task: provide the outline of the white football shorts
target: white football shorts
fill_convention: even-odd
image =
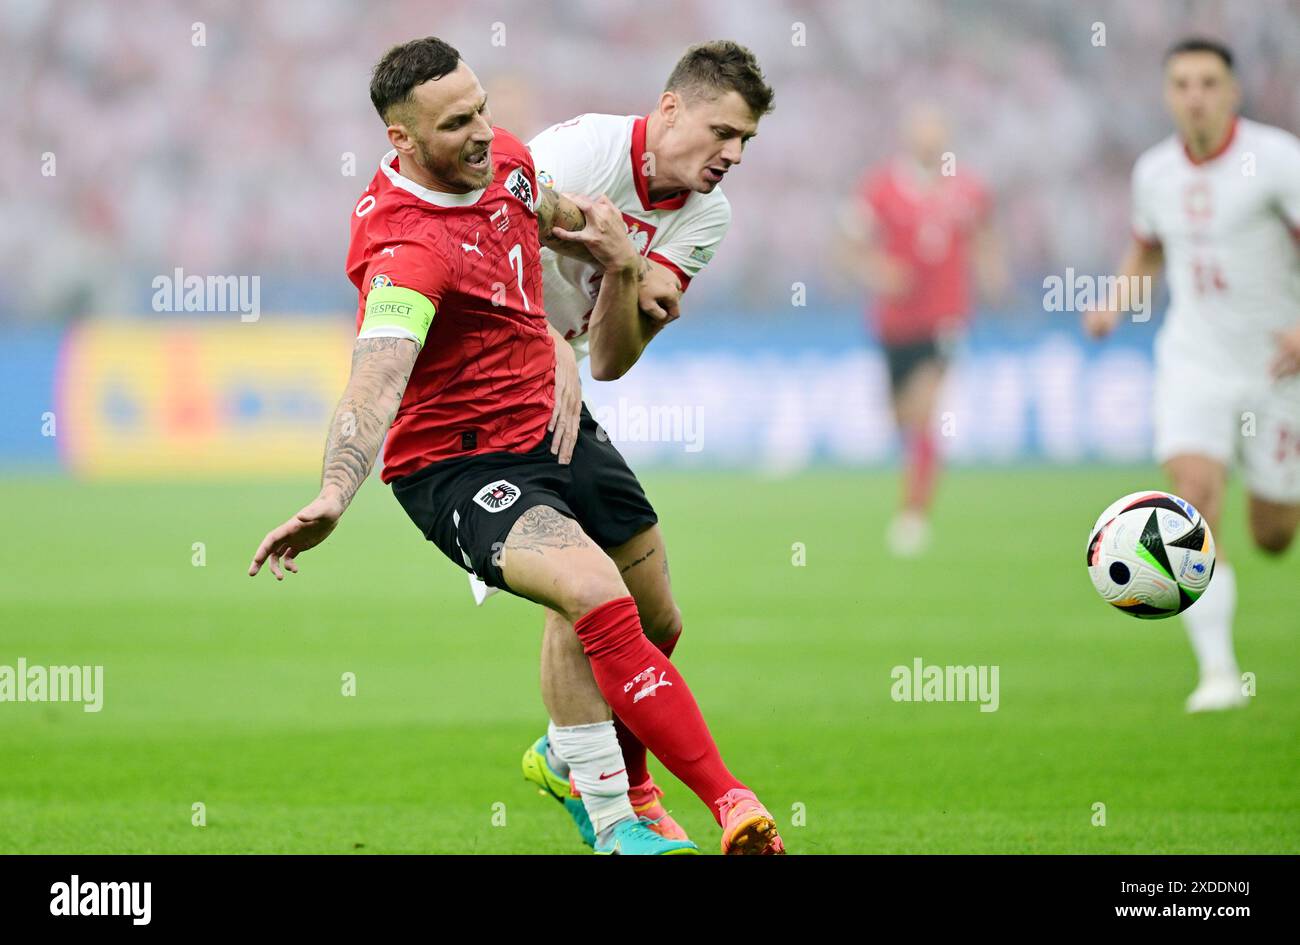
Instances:
[[[1251,377],[1238,370],[1226,371],[1185,345],[1163,338],[1156,344],[1153,416],[1156,458],[1162,463],[1176,455],[1193,454],[1215,458],[1231,468],[1238,462],[1249,493],[1266,500],[1281,503],[1300,503],[1300,377],[1275,380],[1263,372]]]

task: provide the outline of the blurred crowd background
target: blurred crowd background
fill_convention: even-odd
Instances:
[[[1161,102],[1162,53],[1189,33],[1219,38],[1235,49],[1247,116],[1295,131],[1300,122],[1300,5],[1282,0],[667,0],[653,5],[632,0],[449,0],[218,2],[214,0],[0,0],[0,192],[0,366],[6,410],[0,412],[0,468],[71,469],[84,475],[313,475],[324,424],[343,385],[357,296],[343,273],[351,210],[389,144],[368,97],[369,70],[390,44],[433,33],[456,45],[489,90],[495,121],[525,139],[580,112],[647,113],[679,56],[691,42],[730,37],[753,48],[776,91],[776,107],[724,185],[733,206],[733,228],[705,274],[693,282],[680,319],[627,379],[584,387],[633,463],[797,470],[817,463],[888,463],[896,449],[882,360],[863,324],[863,291],[841,270],[840,230],[861,174],[898,151],[900,119],[918,103],[947,113],[958,172],[972,171],[989,184],[1015,290],[978,314],[968,347],[950,378],[942,407],[964,421],[942,448],[954,461],[971,463],[1149,461],[1151,324],[1127,326],[1103,346],[1082,339],[1076,314],[1043,311],[1044,276],[1108,271],[1128,241],[1129,175],[1136,155],[1172,132]],[[154,280],[180,269],[188,277],[258,277],[260,319],[153,311]],[[693,421],[692,435],[638,426],[658,409]]]
[[[952,117],[955,154],[992,184],[1013,272],[1027,288],[1066,266],[1096,272],[1113,263],[1126,232],[1128,174],[1137,153],[1170,132],[1160,101],[1160,53],[1184,33],[1203,32],[1225,39],[1237,52],[1247,115],[1295,130],[1300,121],[1300,14],[1294,2],[1056,2],[1041,0],[719,0],[514,2],[302,0],[231,2],[5,0],[1,7],[0,181],[5,211],[0,230],[0,321],[51,323],[91,315],[148,314],[152,277],[182,267],[189,273],[260,274],[265,310],[345,312],[355,303],[343,273],[348,213],[387,145],[367,96],[368,70],[389,44],[417,35],[437,34],[458,47],[489,89],[497,121],[524,137],[581,112],[645,113],[679,54],[691,41],[730,36],[754,48],[776,90],[776,109],[725,186],[735,208],[734,227],[710,272],[691,289],[691,304],[762,319],[787,316],[791,282],[804,281],[820,306],[848,306],[856,290],[835,272],[833,247],[839,210],[863,168],[890,154],[900,113],[913,101],[935,102]],[[41,175],[46,154],[55,156],[55,176]]]

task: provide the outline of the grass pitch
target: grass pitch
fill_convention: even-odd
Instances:
[[[686,631],[676,656],[730,765],[776,813],[791,853],[894,852],[1296,852],[1300,845],[1300,664],[1296,659],[1300,598],[1296,556],[1274,563],[1247,549],[1237,492],[1218,540],[1237,564],[1240,590],[1238,645],[1243,670],[1257,674],[1258,695],[1243,712],[1188,718],[1181,707],[1195,676],[1179,619],[1144,623],[1109,610],[1092,592],[1083,562],[1087,528],[1114,497],[1164,482],[1154,469],[953,471],[941,485],[933,550],[919,562],[886,557],[881,537],[898,488],[892,475],[824,472],[779,481],[724,474],[662,474],[645,478],[662,519]],[[88,714],[78,704],[0,703],[0,852],[399,852],[586,853],[561,810],[521,779],[518,758],[546,724],[536,682],[541,621],[537,607],[500,596],[476,609],[462,574],[420,537],[386,489],[371,481],[336,533],[283,584],[243,573],[259,539],[312,496],[312,485],[100,484],[14,479],[3,481],[6,533],[0,552],[0,664],[104,665],[104,709]],[[1000,708],[981,713],[975,703],[902,703],[891,700],[892,667],[925,664],[999,666]],[[706,852],[717,852],[718,829],[694,795],[656,766],[670,808]],[[356,696],[342,696],[344,673],[355,673]],[[204,804],[206,827],[193,826],[195,804]],[[1105,826],[1094,826],[1096,804],[1105,804]]]

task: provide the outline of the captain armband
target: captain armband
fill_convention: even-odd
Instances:
[[[391,285],[372,288],[367,297],[364,318],[358,334],[358,338],[391,337],[408,338],[423,346],[435,313],[435,306],[429,299],[412,289]]]

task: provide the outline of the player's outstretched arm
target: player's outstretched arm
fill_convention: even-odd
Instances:
[[[1117,275],[1125,282],[1131,285],[1134,278],[1138,279],[1143,286],[1153,285],[1164,264],[1163,249],[1159,243],[1146,243],[1134,237],[1120,264]],[[1094,338],[1103,338],[1112,332],[1124,314],[1124,310],[1098,307],[1084,313],[1084,327],[1086,332]],[[1145,304],[1150,305],[1152,300],[1147,298]]]
[[[354,347],[351,376],[331,421],[324,454],[321,489],[317,498],[263,538],[250,564],[249,575],[254,577],[269,558],[271,572],[278,581],[284,578],[283,569],[296,573],[295,556],[320,544],[331,533],[373,467],[385,435],[396,414],[421,345],[408,338],[376,337],[357,340]]]

